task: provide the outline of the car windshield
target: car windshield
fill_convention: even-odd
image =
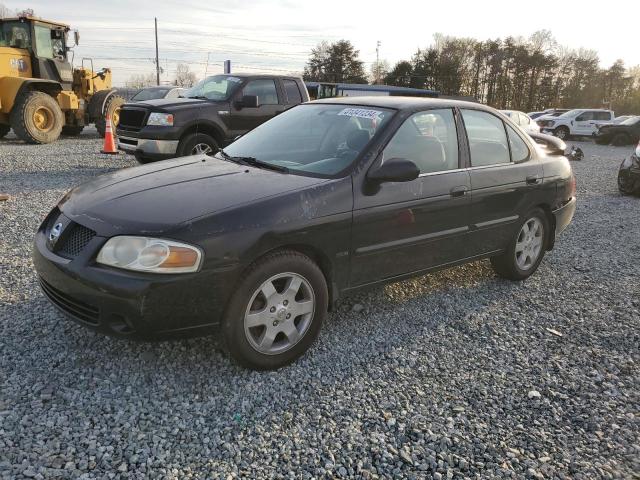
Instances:
[[[27,49],[31,47],[30,32],[29,25],[19,21],[8,21],[0,23],[0,47],[11,47]]]
[[[242,84],[242,79],[237,77],[226,75],[216,75],[214,76],[210,76],[199,82],[191,88],[183,92],[181,96],[188,98],[204,98],[212,100],[227,100],[236,90]]]
[[[330,104],[308,104],[295,107],[268,121],[240,138],[224,149],[224,154],[234,157],[249,157],[270,165],[313,176],[328,177],[336,176],[349,167],[369,142],[388,122],[395,112],[386,108]]]
[[[171,90],[168,88],[166,89],[144,89],[137,93],[132,99],[134,101],[141,101],[157,99],[161,99],[165,97],[165,95]]]
[[[636,116],[628,118],[620,123],[622,125],[635,125],[636,123],[640,121],[640,116]]]

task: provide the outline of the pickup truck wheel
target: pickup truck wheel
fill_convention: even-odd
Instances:
[[[570,133],[568,128],[563,126],[560,126],[554,130],[553,135],[562,140],[564,140],[568,139]]]
[[[523,222],[519,226],[510,244],[504,254],[490,258],[494,271],[501,277],[512,280],[524,280],[536,271],[544,256],[547,247],[550,230],[548,217],[544,211],[539,208],[535,208],[526,215]]]
[[[206,134],[199,133],[188,135],[181,139],[179,143],[177,152],[178,156],[184,156],[199,155],[203,154],[211,156],[218,152],[219,148],[218,144],[214,138]]]
[[[631,143],[630,139],[627,134],[621,133],[617,133],[613,138],[611,143],[615,146],[622,146],[627,145]]]
[[[327,315],[328,301],[327,282],[320,268],[308,257],[298,252],[284,250],[269,254],[253,263],[247,270],[238,284],[225,312],[222,325],[224,347],[237,362],[245,367],[257,370],[273,370],[289,364],[306,352],[316,338]]]
[[[9,125],[0,125],[0,139],[3,138],[10,132],[11,128]]]

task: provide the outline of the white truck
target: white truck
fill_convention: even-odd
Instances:
[[[542,133],[552,134],[563,140],[571,136],[592,136],[597,130],[598,126],[605,123],[612,122],[615,117],[614,112],[610,110],[598,109],[574,109],[556,117],[550,117],[544,116],[536,119],[538,124],[541,128]]]

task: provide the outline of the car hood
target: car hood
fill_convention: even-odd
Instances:
[[[195,105],[215,105],[224,104],[227,102],[216,102],[209,100],[190,98],[174,98],[172,99],[159,99],[136,102],[128,104],[128,106],[137,107],[146,107],[156,111],[160,110],[173,111],[177,109],[193,107]]]
[[[158,162],[153,164],[121,170],[101,176],[70,191],[59,204],[61,211],[69,218],[96,231],[100,235],[112,235],[114,231],[123,233],[162,233],[190,220],[250,203],[265,198],[291,191],[302,189],[328,181],[324,179],[282,173],[238,164],[205,156],[193,156]]]

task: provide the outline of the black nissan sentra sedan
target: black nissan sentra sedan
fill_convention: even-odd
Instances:
[[[329,308],[343,295],[358,288],[401,279],[487,257],[500,277],[519,281],[533,274],[559,234],[570,222],[575,210],[575,179],[561,148],[543,148],[496,110],[470,102],[394,97],[323,99],[294,107],[243,136],[214,156],[184,157],[103,175],[68,192],[42,223],[35,237],[34,261],[43,291],[53,304],[77,322],[104,333],[125,337],[152,338],[202,334],[217,331],[232,357],[248,368],[273,370],[303,355],[317,336]]]

